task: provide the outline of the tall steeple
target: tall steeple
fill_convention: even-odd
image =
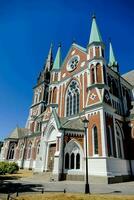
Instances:
[[[51,43],[47,58],[46,59],[44,66],[42,70],[39,75],[39,76],[37,80],[37,84],[39,84],[44,81],[50,82],[50,72],[52,68],[53,64],[53,60],[52,51],[53,46],[52,43]]]
[[[92,18],[91,32],[90,33],[89,44],[87,45],[89,45],[94,42],[102,42],[102,38],[99,30],[96,22],[96,18],[94,14],[92,17]]]
[[[59,70],[61,66],[62,62],[61,51],[61,45],[60,43],[56,54],[56,55],[53,66],[52,70]]]
[[[89,40],[89,42],[87,46],[87,51],[89,55],[89,60],[95,59],[98,58],[104,58],[104,43],[103,43],[101,35],[96,22],[96,18],[93,14],[92,19],[91,30]]]
[[[115,58],[115,56],[113,50],[111,41],[110,40],[109,49],[109,65],[108,63],[109,67],[110,67],[115,71],[117,72],[118,70],[118,64]]]

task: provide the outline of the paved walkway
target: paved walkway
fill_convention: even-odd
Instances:
[[[19,193],[25,193],[42,192],[42,190],[45,192],[57,192],[66,190],[67,193],[76,193],[74,192],[80,193],[84,193],[85,183],[81,181],[70,181],[50,182],[45,182],[42,176],[33,176],[33,177],[18,179],[20,180],[5,180],[2,184],[1,182],[0,193],[0,198],[2,198],[6,196],[8,192],[15,192],[18,190]],[[125,183],[111,184],[90,184],[90,190],[92,194],[106,194],[125,195],[123,194],[130,195],[134,195],[134,182],[123,182]]]
[[[65,188],[66,192],[79,192],[84,193],[85,186],[85,182],[81,181],[69,181],[51,182],[45,182],[43,178],[44,177],[38,176],[38,178],[29,178],[21,179],[21,181],[25,184],[31,183],[40,184],[44,187],[44,191],[63,191]],[[112,184],[90,184],[90,189],[91,193],[108,194],[127,194],[134,195],[134,181],[132,182],[128,182]]]

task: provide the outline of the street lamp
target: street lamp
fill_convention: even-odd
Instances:
[[[83,121],[84,125],[84,130],[85,128],[84,132],[85,130],[85,137],[86,151],[86,177],[85,190],[85,194],[89,194],[90,192],[90,190],[88,180],[88,163],[87,150],[87,130],[89,121],[86,119],[86,116]]]

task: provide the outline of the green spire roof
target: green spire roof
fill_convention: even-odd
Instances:
[[[102,42],[102,39],[97,25],[95,16],[93,16],[92,19],[92,23],[90,36],[89,43],[90,44],[93,42]]]
[[[62,61],[61,54],[61,43],[58,48],[56,56],[54,61],[53,68],[54,69],[58,69],[56,70],[60,69]]]
[[[109,50],[109,66],[117,65],[117,61],[116,61],[115,57],[112,46],[111,42],[110,41]]]

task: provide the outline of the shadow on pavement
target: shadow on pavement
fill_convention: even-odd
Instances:
[[[12,179],[8,179],[8,181],[6,177],[6,180],[0,180],[0,193],[3,194],[13,193],[18,192],[18,193],[29,192],[37,192],[36,188],[37,189],[38,187],[38,191],[42,191],[40,190],[44,187],[40,184],[31,184],[19,183],[11,182],[11,180],[14,180],[12,176]]]

